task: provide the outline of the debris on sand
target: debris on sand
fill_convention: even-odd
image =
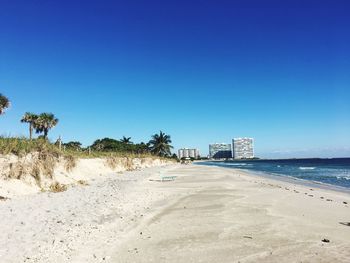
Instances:
[[[0,200],[4,201],[8,199],[7,197],[0,196]]]
[[[331,242],[330,241],[329,239],[323,239],[322,242],[327,243]]]

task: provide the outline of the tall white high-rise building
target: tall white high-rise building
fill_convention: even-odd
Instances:
[[[194,149],[184,148],[183,149],[179,149],[178,152],[178,157],[179,159],[186,158],[199,158],[200,156],[199,150],[198,149]]]
[[[249,159],[254,158],[254,153],[253,138],[235,138],[232,140],[233,144],[233,158],[236,159]]]

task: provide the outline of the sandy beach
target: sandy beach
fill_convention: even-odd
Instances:
[[[71,187],[66,192],[56,193],[41,193],[15,197],[0,202],[0,212],[2,216],[0,243],[0,262],[7,262],[350,262],[350,194],[296,184],[251,175],[246,172],[224,168],[193,165],[170,165],[103,176],[90,180],[88,185]]]

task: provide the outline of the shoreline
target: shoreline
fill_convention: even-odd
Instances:
[[[349,210],[350,198],[348,194],[315,188],[311,189],[305,186],[271,179],[224,167],[174,164],[167,166],[150,168],[98,177],[85,186],[75,186],[62,193],[41,193],[34,195],[24,196],[0,202],[0,212],[3,217],[3,223],[0,227],[0,262],[162,262],[194,262],[284,262],[347,262],[350,258],[350,224]],[[164,182],[162,178],[175,178]],[[322,242],[323,238],[331,241],[328,243]]]
[[[221,165],[215,165],[215,167],[225,168],[248,173],[257,176],[259,176],[275,180],[288,182],[291,183],[295,183],[306,186],[307,187],[312,187],[339,192],[350,194],[350,188],[337,185],[333,184],[325,183],[322,182],[305,179],[295,177],[288,175],[282,174],[278,174],[270,173],[265,171],[261,171],[249,169],[229,167],[219,166]],[[205,165],[205,161],[203,162],[198,162],[198,166],[199,165]],[[197,162],[194,162],[194,164],[197,164]],[[209,165],[207,166],[211,166],[213,165]],[[220,161],[217,162],[220,163]],[[321,159],[323,158],[318,158]],[[340,158],[335,158],[338,159]],[[285,159],[288,160],[290,159]]]
[[[345,193],[350,195],[350,188],[334,185],[305,179],[297,178],[292,176],[284,175],[279,175],[265,172],[253,171],[249,171],[250,174],[268,178],[270,179],[292,183],[296,183],[307,187],[311,187],[338,192]],[[240,169],[238,170],[246,172],[248,170]]]
[[[295,183],[306,187],[310,187],[337,192],[345,193],[350,195],[350,188],[343,187],[335,185],[304,179],[298,178],[292,176],[284,175],[280,175],[264,172],[250,170],[240,169],[235,169],[239,171],[248,173],[252,175],[267,178],[273,180],[295,184]],[[230,169],[234,169],[232,168],[227,168]]]

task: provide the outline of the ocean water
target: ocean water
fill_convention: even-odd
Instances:
[[[235,169],[250,170],[276,176],[290,177],[323,184],[344,187],[350,189],[350,158],[333,158],[331,159],[295,159],[273,160],[259,160],[225,161],[218,161],[197,163],[201,165],[211,165]]]

